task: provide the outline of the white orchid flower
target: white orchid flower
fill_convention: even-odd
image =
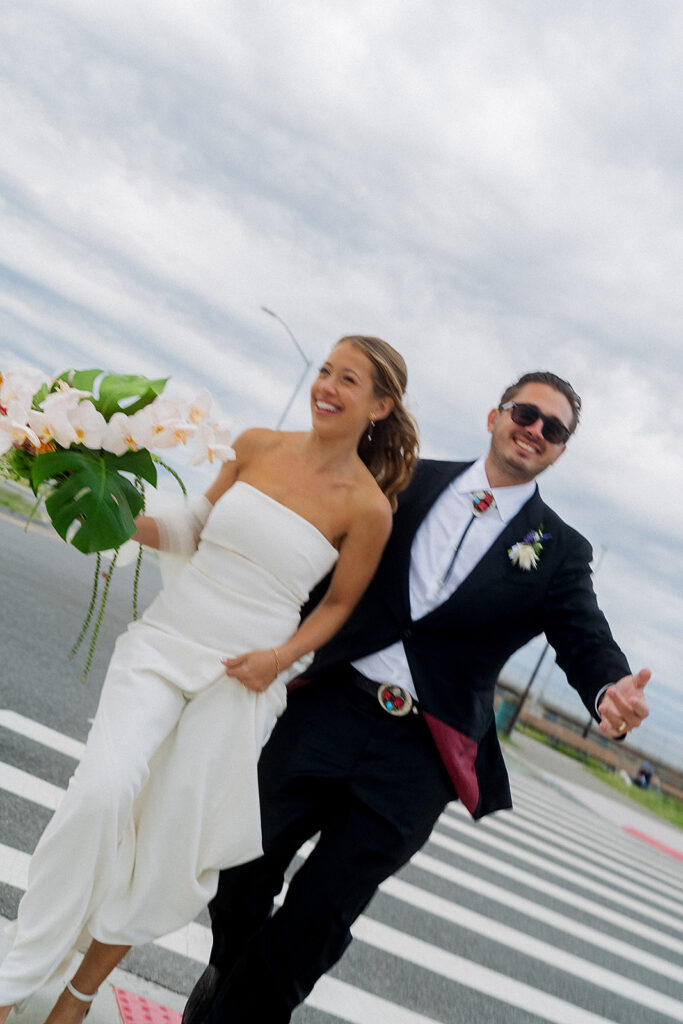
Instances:
[[[11,403],[19,403],[27,412],[31,409],[34,394],[46,383],[50,383],[50,380],[43,372],[30,367],[19,367],[0,374],[0,406],[7,409]]]
[[[236,456],[234,451],[230,444],[232,432],[228,424],[224,423],[200,424],[193,440],[197,451],[191,461],[191,465],[198,465],[207,460],[211,464],[216,460],[223,462],[234,460]]]
[[[208,389],[204,389],[197,395],[193,401],[189,403],[186,413],[186,418],[191,422],[197,424],[201,424],[207,419],[212,403],[212,399]]]
[[[101,448],[106,451],[118,456],[123,454],[130,450],[135,451],[140,447],[133,437],[131,429],[133,418],[121,412],[116,412],[111,417],[104,430],[101,441]]]
[[[0,415],[0,456],[14,447],[21,447],[27,440],[35,449],[41,446],[40,438],[27,424],[22,401],[15,400],[10,402],[6,408],[6,413]]]
[[[175,447],[180,444],[186,445],[188,439],[194,436],[198,428],[193,424],[179,418],[178,419],[157,423],[154,429],[153,442],[151,447],[162,449]]]
[[[42,411],[32,411],[29,415],[29,425],[40,437],[43,445],[53,440],[63,448],[67,448],[74,443],[78,443],[78,436],[69,416],[82,396],[88,394],[65,386],[48,395],[42,403]]]
[[[90,401],[85,400],[76,405],[68,414],[69,420],[77,435],[77,442],[90,449],[97,450],[102,447],[102,442],[107,427],[107,423],[104,417]]]
[[[159,403],[155,401],[137,412],[128,418],[128,432],[131,439],[133,448],[160,449],[174,447],[181,443],[186,443],[188,437],[194,434],[196,429],[193,424],[189,424],[178,412],[179,407],[178,403]]]

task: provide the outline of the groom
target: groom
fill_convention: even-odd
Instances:
[[[210,963],[189,998],[183,1024],[241,1024],[248,1021],[286,1022],[320,976],[334,964],[351,941],[350,928],[380,885],[423,845],[447,802],[459,798],[475,818],[511,805],[508,781],[494,723],[493,700],[496,677],[511,654],[542,632],[556,650],[557,661],[606,736],[620,737],[639,725],[648,712],[643,690],[651,674],[645,669],[633,676],[599,608],[591,585],[590,544],[541,500],[534,478],[559,458],[577,425],[581,402],[569,384],[549,372],[528,373],[508,389],[488,416],[489,453],[473,464],[421,460],[412,482],[399,501],[393,532],[374,580],[347,625],[316,657],[305,678],[292,685],[289,705],[261,756],[260,773],[264,857],[222,873],[218,892],[210,907],[214,940]],[[285,871],[301,844],[320,832],[316,846],[292,880],[282,906],[271,914]]]

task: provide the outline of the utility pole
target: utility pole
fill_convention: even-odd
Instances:
[[[505,728],[504,734],[509,737],[515,726],[528,695],[550,645],[546,642],[531,674],[525,689],[519,699],[515,710]]]

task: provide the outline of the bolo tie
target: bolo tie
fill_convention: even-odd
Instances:
[[[445,586],[453,570],[457,556],[473,522],[494,507],[496,503],[493,494],[487,490],[481,490],[472,493],[472,514],[454,550],[446,570],[439,582],[440,587]]]

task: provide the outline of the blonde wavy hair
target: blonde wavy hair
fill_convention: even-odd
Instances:
[[[359,456],[370,471],[395,511],[397,504],[397,496],[409,483],[418,457],[419,441],[416,421],[404,406],[404,398],[407,385],[407,369],[404,359],[389,343],[377,337],[356,335],[342,337],[339,343],[348,342],[365,354],[373,365],[374,390],[377,397],[389,396],[393,401],[393,409],[387,418],[375,421],[369,437],[364,433],[358,447]]]

